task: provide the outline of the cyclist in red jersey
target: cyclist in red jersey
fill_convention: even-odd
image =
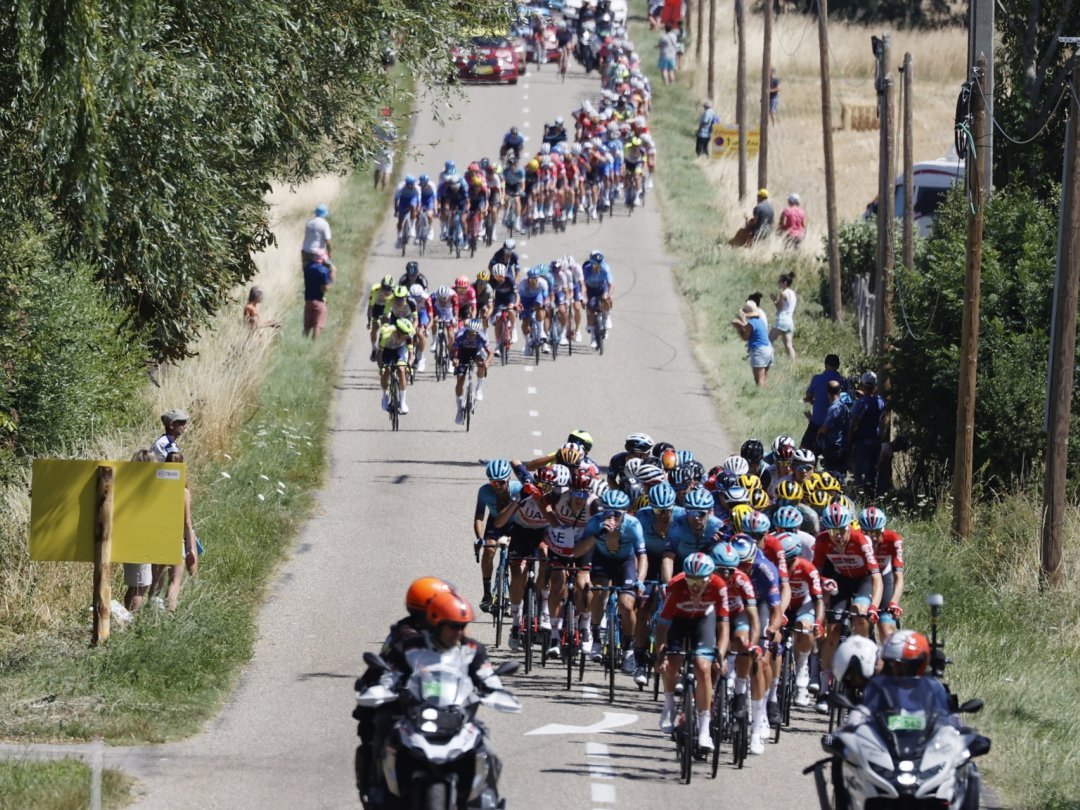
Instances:
[[[726,583],[730,630],[730,647],[732,652],[761,654],[761,648],[754,645],[761,633],[755,588],[748,575],[739,569],[740,560],[738,551],[729,543],[723,543],[713,549],[712,555],[717,565],[716,573]],[[734,695],[731,706],[732,714],[747,717],[749,709],[748,696],[750,673],[753,663],[754,655],[740,655],[735,662],[735,676]]]
[[[666,733],[673,731],[675,716],[675,683],[682,665],[683,655],[692,650],[696,679],[696,697],[698,708],[699,748],[710,751],[714,748],[709,729],[712,694],[712,664],[715,654],[720,662],[725,662],[729,642],[727,589],[724,580],[715,574],[716,564],[706,553],[695,552],[685,559],[682,572],[670,581],[657,630],[657,651],[660,673],[664,686],[664,702],[660,722],[660,730]]]
[[[904,614],[899,604],[904,591],[904,566],[902,537],[896,532],[886,528],[887,516],[881,508],[869,507],[860,512],[859,521],[862,530],[873,544],[883,580],[883,594],[881,603],[885,606],[879,617],[878,636],[882,644],[897,630],[897,620]]]
[[[862,532],[851,528],[854,516],[845,504],[836,502],[828,505],[822,513],[821,523],[824,529],[815,540],[814,564],[821,575],[835,579],[837,590],[830,598],[828,631],[821,648],[821,689],[816,709],[822,713],[827,713],[829,709],[826,697],[830,686],[832,658],[839,643],[840,627],[845,610],[854,612],[851,625],[853,633],[868,637],[870,624],[877,621],[883,590],[883,583],[877,559],[871,542]]]
[[[800,556],[803,547],[800,538],[794,533],[783,532],[776,536],[784,550],[788,565],[791,596],[791,603],[786,613],[788,625],[795,630],[794,641],[796,672],[796,692],[793,702],[802,707],[810,705],[808,661],[816,639],[824,636],[824,597],[819,573],[810,561]]]

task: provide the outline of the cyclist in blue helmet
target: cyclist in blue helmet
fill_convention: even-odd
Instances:
[[[608,331],[612,328],[610,313],[613,305],[613,279],[611,269],[600,251],[594,250],[582,267],[582,277],[587,301],[588,325],[590,332],[593,336],[592,345],[596,344],[595,335],[597,311],[601,313],[605,320],[604,325]]]
[[[420,207],[420,192],[414,176],[409,173],[397,187],[394,194],[393,202],[395,213],[397,217],[397,240],[396,247],[400,248],[403,242],[409,239],[415,231]]]
[[[739,655],[735,663],[736,676],[731,711],[736,716],[746,716],[748,709],[747,692],[749,688],[750,674],[755,659],[763,653],[755,643],[760,636],[760,627],[757,604],[757,595],[749,576],[740,569],[740,553],[731,543],[720,543],[714,550],[712,556],[717,566],[717,574],[726,582],[732,652],[752,653],[752,655]]]
[[[667,541],[661,569],[661,581],[670,581],[676,570],[681,568],[686,557],[698,550],[709,554],[721,539],[723,527],[722,521],[713,514],[714,500],[712,494],[701,487],[687,492],[682,504],[683,512],[673,517],[667,536]]]
[[[492,605],[491,585],[494,567],[494,559],[499,538],[507,534],[505,529],[496,528],[493,524],[493,518],[519,496],[522,486],[520,482],[512,479],[512,469],[509,461],[502,459],[496,459],[489,462],[486,468],[487,482],[479,487],[474,515],[475,552],[481,555],[480,559],[483,584],[483,597],[480,603],[480,610],[489,611]]]

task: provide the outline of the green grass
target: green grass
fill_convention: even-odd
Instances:
[[[255,622],[271,575],[286,557],[297,530],[312,510],[313,492],[321,485],[326,462],[327,426],[348,326],[364,293],[364,260],[385,208],[387,195],[373,191],[366,171],[354,177],[338,209],[349,214],[335,219],[335,252],[344,268],[328,299],[329,323],[318,343],[301,340],[301,307],[297,303],[283,325],[256,407],[233,442],[231,461],[195,463],[193,504],[206,552],[198,579],[186,582],[177,613],[165,616],[144,608],[130,629],[114,633],[107,646],[87,650],[88,627],[73,623],[64,635],[20,636],[5,645],[0,666],[0,737],[20,739],[86,739],[98,734],[112,743],[159,742],[196,733],[231,691],[241,666],[249,660],[255,639]]]
[[[90,807],[91,773],[90,767],[78,760],[66,759],[52,762],[0,762],[0,810],[79,810]],[[128,806],[133,800],[132,789],[134,781],[120,772],[105,769],[102,774],[101,797],[104,810]]]
[[[947,678],[962,698],[977,696],[986,700],[986,709],[972,721],[994,741],[991,754],[981,763],[988,782],[1012,807],[1051,810],[1080,807],[1080,724],[1073,704],[1080,692],[1080,592],[1075,586],[1060,593],[1039,593],[1036,574],[1040,499],[1033,488],[978,505],[974,522],[976,536],[965,546],[950,541],[948,503],[928,518],[894,512],[894,524],[906,538],[908,568],[905,625],[929,631],[929,614],[923,601],[927,593],[941,592],[947,601],[941,625],[948,656],[955,661]],[[735,447],[750,435],[768,442],[779,433],[800,437],[805,425],[802,396],[810,376],[821,370],[825,353],[840,353],[847,374],[863,368],[854,331],[825,319],[816,300],[820,269],[811,257],[786,253],[767,258],[728,248],[725,242],[739,224],[735,212],[720,210],[703,191],[709,182],[692,152],[697,99],[690,93],[691,76],[681,74],[673,87],[663,87],[647,56],[644,60],[655,90],[650,127],[657,139],[662,165],[657,190],[663,209],[666,248],[677,258],[676,281],[685,299],[699,359],[709,381],[721,419]],[[742,342],[727,323],[754,289],[773,295],[778,274],[797,271],[796,291],[800,294],[795,342],[800,357],[792,364],[780,350],[765,388],[754,387]],[[656,37],[639,25],[633,34],[638,43],[649,43]],[[1072,530],[1066,557],[1076,560],[1076,530]],[[1072,509],[1069,522],[1075,527],[1079,515]],[[1080,572],[1075,562],[1068,569],[1075,578]]]

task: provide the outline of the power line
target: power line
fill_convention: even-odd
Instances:
[[[993,115],[990,116],[993,125],[1003,137],[1014,144],[1022,146],[1030,144],[1040,137],[1047,128],[1053,121],[1065,96],[1066,88],[1072,93],[1072,87],[1063,84],[1053,109],[1044,120],[1038,130],[1030,137],[1026,139],[1019,139],[1012,136],[1005,130]],[[974,83],[983,99],[984,104],[990,109],[989,103],[978,77],[976,77]]]

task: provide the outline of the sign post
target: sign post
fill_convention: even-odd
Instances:
[[[94,568],[94,590],[93,623],[91,646],[95,646],[102,641],[107,641],[110,635],[111,613],[111,571],[110,560],[112,540],[114,499],[113,494],[114,468],[105,464],[97,467],[97,512],[95,525]]]

